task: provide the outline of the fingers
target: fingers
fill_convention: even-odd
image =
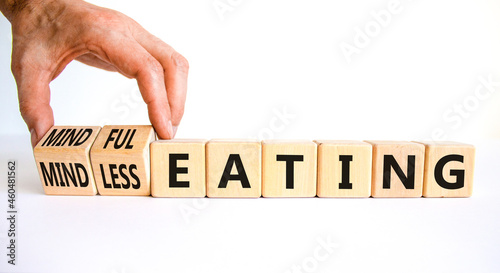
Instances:
[[[31,133],[31,143],[34,148],[47,132],[54,124],[54,119],[52,109],[50,106],[50,93],[49,84],[50,73],[46,73],[37,66],[32,64],[28,65],[18,62],[19,59],[13,58],[12,65],[12,70],[15,77],[18,89],[18,94],[20,110],[21,114]]]
[[[113,72],[117,72],[117,70],[114,66],[109,63],[105,61],[104,61],[97,56],[91,53],[87,53],[77,57],[76,60],[87,65],[99,68],[105,70]]]
[[[135,39],[155,58],[157,59],[165,70],[164,76],[167,95],[170,106],[173,126],[175,135],[175,133],[183,116],[186,98],[187,88],[187,81],[189,66],[188,61],[171,47],[156,37],[146,31],[139,26],[137,26],[137,30],[134,34]]]
[[[158,135],[162,139],[170,139],[174,137],[171,115],[171,111],[168,100],[164,82],[163,68],[158,61],[134,40],[123,36],[114,37],[111,34],[99,43],[101,50],[96,51],[101,58],[105,58],[123,74],[136,79],[143,98],[148,107],[148,112],[150,120]]]

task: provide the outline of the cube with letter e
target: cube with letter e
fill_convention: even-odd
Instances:
[[[152,142],[150,146],[151,164],[151,194],[155,197],[205,197],[206,193],[205,178],[205,140],[187,139],[174,139],[170,140],[160,140]]]

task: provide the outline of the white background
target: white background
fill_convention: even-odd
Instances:
[[[498,272],[500,248],[499,191],[497,170],[499,166],[500,139],[500,85],[487,92],[481,78],[500,83],[500,2],[494,0],[458,1],[402,0],[387,25],[380,28],[373,14],[388,10],[389,1],[226,1],[123,1],[91,1],[127,14],[183,54],[190,62],[189,88],[185,114],[177,138],[229,138],[240,137],[308,139],[383,139],[416,140],[436,138],[467,142],[478,146],[474,197],[466,199],[252,199],[239,200],[201,199],[167,199],[120,197],[57,197],[44,195],[31,152],[28,133],[18,111],[15,81],[10,72],[11,35],[8,20],[0,17],[0,166],[6,166],[8,158],[19,162],[18,266],[6,265],[6,221],[0,218],[0,272],[285,272],[297,264],[306,272],[361,272],[365,271],[402,272]],[[139,97],[135,81],[74,62],[51,84],[55,122],[60,125],[149,124],[145,106]],[[357,30],[368,33],[370,38],[348,60],[340,45],[356,46]],[[315,248],[322,247],[318,240],[335,242],[336,248],[321,261],[314,257]],[[0,172],[0,211],[7,210],[5,175]],[[231,10],[219,15],[213,3],[230,4]],[[458,106],[465,109],[463,114],[457,113]]]

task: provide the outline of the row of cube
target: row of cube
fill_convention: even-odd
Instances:
[[[475,149],[472,145],[449,142],[365,141],[344,141],[322,140],[313,141],[281,140],[254,141],[250,140],[157,140],[152,126],[115,126],[93,127],[71,126],[54,126],[35,147],[34,153],[45,194],[60,195],[110,195],[139,195],[161,197],[368,197],[469,197],[472,193]]]

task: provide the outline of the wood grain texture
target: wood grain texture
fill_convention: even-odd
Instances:
[[[424,166],[425,148],[422,144],[404,141],[365,141],[371,144],[373,148],[372,175],[372,197],[422,197],[423,180]],[[390,160],[386,160],[384,156],[393,157],[405,177],[409,177],[408,169],[412,170],[411,166],[408,168],[410,158],[414,158],[414,176],[412,188],[407,188],[397,174],[394,168],[389,164]],[[389,184],[389,188],[384,188],[384,176],[388,177]],[[384,164],[390,167],[388,172],[384,172]]]
[[[151,194],[155,197],[206,197],[205,162],[205,148],[206,140],[186,139],[174,139],[172,140],[159,140],[151,143],[150,147],[151,161]],[[170,177],[171,166],[178,170],[173,171],[181,172]],[[169,183],[172,179],[172,184]]]
[[[304,140],[266,140],[262,142],[263,184],[262,193],[263,197],[313,197],[316,195],[317,161],[317,146],[315,142]],[[287,163],[285,156],[293,156],[288,159],[296,162]],[[287,184],[287,164],[289,175]],[[293,175],[290,169],[293,163]]]
[[[472,145],[454,142],[439,142],[426,141],[417,143],[425,144],[425,163],[424,174],[423,197],[468,197],[472,196],[475,159],[475,147]],[[436,176],[437,176],[443,186],[438,183]],[[455,189],[453,187],[461,186]]]
[[[150,166],[149,145],[155,138],[155,134],[152,126],[148,125],[139,125],[135,126],[104,126],[96,140],[91,150],[91,160],[95,176],[96,184],[100,195],[138,195],[145,196],[150,195]]]
[[[97,192],[94,176],[91,165],[89,152],[101,128],[97,126],[53,126],[34,148],[34,155],[45,193],[49,195],[95,195]]]
[[[207,197],[261,197],[261,143],[258,141],[248,140],[236,140],[210,140],[206,145],[206,163]],[[226,177],[224,178],[225,170],[231,170],[226,172]]]
[[[358,141],[317,140],[315,141],[318,145],[318,170],[317,197],[371,197],[372,153],[372,146],[366,142]],[[343,174],[343,164],[348,164],[349,174]],[[342,183],[344,175],[347,178],[350,186]],[[346,158],[351,160],[347,162]]]

